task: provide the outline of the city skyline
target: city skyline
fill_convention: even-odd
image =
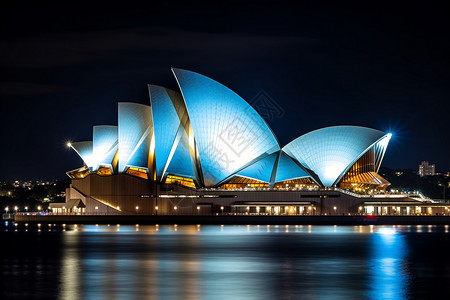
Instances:
[[[62,4],[33,4],[17,6],[9,3],[2,12],[2,32],[0,93],[3,116],[0,120],[0,132],[7,146],[2,148],[0,180],[64,178],[67,171],[78,167],[81,161],[66,148],[67,141],[89,140],[89,128],[98,124],[116,125],[117,102],[128,101],[149,105],[146,84],[152,83],[176,89],[169,67],[193,69],[217,79],[250,103],[263,117],[276,134],[282,146],[299,136],[315,129],[338,125],[353,125],[374,128],[394,134],[382,165],[394,169],[416,168],[421,161],[427,160],[437,164],[437,171],[449,172],[450,164],[446,150],[450,143],[445,134],[449,129],[448,120],[449,42],[446,36],[448,3],[432,4],[414,2],[407,5],[394,4],[369,7],[356,3],[335,7],[330,3],[293,5],[288,3],[282,11],[269,2],[233,3],[227,5],[209,4],[200,12],[185,4],[172,5],[160,3],[153,4],[151,17],[143,7],[131,9],[90,5],[88,10],[81,6]]]

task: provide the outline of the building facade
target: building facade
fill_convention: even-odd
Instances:
[[[68,144],[83,160],[85,166],[67,173],[72,179],[72,186],[67,192],[67,200],[82,199],[87,213],[144,213],[148,214],[165,213],[232,213],[301,214],[360,213],[365,210],[365,204],[359,197],[371,196],[376,197],[383,196],[389,183],[377,173],[392,134],[374,129],[356,126],[336,126],[319,129],[305,134],[282,147],[266,122],[245,100],[225,86],[203,75],[182,69],[171,69],[181,91],[174,91],[160,86],[148,85],[150,104],[118,103],[118,125],[94,126],[92,141],[73,142]]]
[[[419,173],[420,177],[429,176],[434,176],[435,174],[435,164],[429,164],[429,162],[427,161],[422,161],[422,162],[419,166],[419,170],[418,175]]]

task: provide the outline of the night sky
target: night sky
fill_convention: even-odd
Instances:
[[[392,168],[417,168],[422,159],[435,163],[438,171],[450,172],[449,105],[450,61],[450,6],[448,1],[406,1],[383,3],[379,1],[359,1],[352,3],[310,1],[300,4],[293,1],[255,2],[228,1],[221,5],[212,1],[208,4],[157,2],[144,5],[125,2],[118,7],[111,2],[96,6],[88,2],[65,3],[11,1],[0,9],[1,36],[0,51],[0,133],[1,137],[0,180],[64,179],[67,171],[83,165],[76,153],[66,148],[66,142],[92,139],[92,125],[117,124],[117,102],[128,101],[149,104],[147,83],[178,89],[170,68],[175,67],[191,70],[212,78],[232,89],[250,103],[259,95],[268,98],[277,112],[265,118],[283,146],[299,136],[312,130],[333,125],[357,125],[370,127],[394,134],[382,165]]]

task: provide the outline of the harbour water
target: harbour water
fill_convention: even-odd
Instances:
[[[351,226],[265,225],[237,226],[163,225],[159,226],[143,225],[27,225],[8,222],[0,226],[0,271],[0,299],[425,299],[445,299],[450,297],[450,235],[448,226]]]

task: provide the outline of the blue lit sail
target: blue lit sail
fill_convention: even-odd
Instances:
[[[126,166],[133,166],[137,167],[148,168],[150,151],[150,147],[153,130],[151,108],[145,105],[133,103],[119,103],[118,110],[118,129],[119,151],[119,172],[125,171]]]
[[[272,173],[273,171],[274,165],[276,161],[278,153],[274,153],[254,163],[242,170],[237,173],[237,175],[246,177],[266,182],[270,182]]]
[[[286,154],[282,151],[281,151],[277,166],[275,181],[276,182],[281,182],[287,180],[297,179],[300,178],[309,177],[309,174],[307,173],[296,163]]]
[[[93,159],[95,164],[94,169],[97,169],[101,165],[111,165],[113,159],[118,147],[118,127],[116,126],[100,125],[102,126],[93,126]]]
[[[344,174],[353,163],[375,144],[387,135],[379,130],[363,127],[353,126],[336,126],[316,130],[301,136],[282,148],[288,154],[295,159],[306,168],[311,170],[317,175],[324,186],[329,187],[333,186]]]
[[[74,149],[78,155],[82,158],[83,162],[90,168],[93,168],[95,162],[93,158],[93,145],[92,141],[84,141],[80,142],[70,143],[70,147]]]
[[[188,136],[185,130],[182,130],[180,134],[181,134],[180,138],[176,145],[173,156],[170,161],[169,165],[167,169],[166,174],[171,174],[189,178],[196,179],[194,169],[194,164],[191,159],[190,155],[189,142]]]
[[[175,142],[177,133],[185,127],[188,120],[188,115],[181,94],[172,90],[160,86],[148,85],[153,118],[155,142],[155,150],[156,172],[158,180],[160,180],[164,177],[164,173],[169,165],[172,158],[170,155],[178,146]],[[189,147],[186,151],[183,152],[186,156],[181,159],[190,160]],[[179,157],[179,153],[177,153],[177,157]],[[192,170],[188,173],[191,174]]]
[[[281,149],[275,136],[267,124],[255,110],[243,99],[227,87],[205,76],[186,70],[172,69],[178,83],[181,93],[163,87],[148,85],[151,106],[134,103],[118,103],[118,126],[93,126],[93,142],[68,143],[80,156],[91,171],[95,171],[101,166],[114,166],[114,173],[132,173],[137,170],[128,170],[129,167],[140,168],[139,172],[147,171],[151,180],[164,181],[168,174],[191,178],[201,187],[218,187],[236,175],[269,183],[269,188],[278,182],[308,177],[319,185],[331,187],[360,175],[357,171],[360,157],[362,162],[370,159],[371,170],[364,169],[364,174],[378,172],[391,136],[375,129],[355,126],[335,126],[316,130],[303,135],[292,141]]]
[[[214,186],[253,161],[276,152],[279,148],[278,141],[266,123],[248,103],[230,89],[207,77],[193,72],[179,69],[172,69],[180,87],[189,115],[199,153],[205,186]]]

